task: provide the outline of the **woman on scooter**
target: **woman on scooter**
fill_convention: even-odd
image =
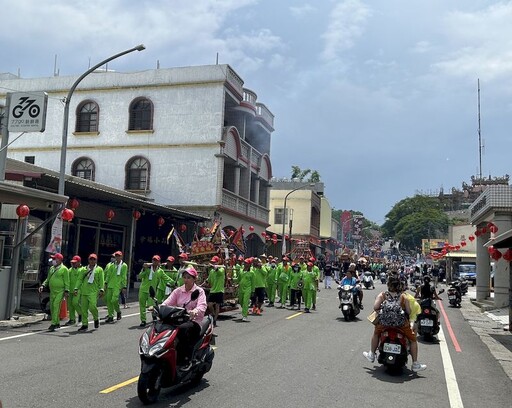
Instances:
[[[185,307],[190,317],[190,320],[178,326],[177,365],[182,366],[180,370],[185,371],[189,370],[192,364],[190,360],[195,343],[199,340],[201,327],[200,325],[203,319],[207,307],[206,296],[204,290],[195,284],[197,277],[197,271],[190,266],[183,271],[182,277],[184,284],[174,290],[171,294],[162,304],[168,306]],[[195,290],[199,290],[199,296],[196,300],[191,301],[192,294]]]
[[[422,364],[417,361],[418,353],[418,345],[416,336],[411,327],[408,317],[411,313],[409,301],[406,298],[402,291],[402,284],[398,275],[396,273],[389,275],[387,284],[388,288],[387,292],[381,292],[377,297],[374,304],[374,309],[377,313],[380,310],[381,306],[386,299],[390,297],[394,298],[399,297],[400,305],[405,312],[407,317],[405,323],[399,328],[408,339],[410,343],[410,352],[413,362],[412,367],[412,371],[416,372],[421,371],[426,369],[426,365]],[[386,327],[378,323],[375,327],[373,335],[371,339],[371,348],[369,352],[363,352],[364,357],[371,362],[375,362],[375,353],[377,349],[381,333],[384,331]]]

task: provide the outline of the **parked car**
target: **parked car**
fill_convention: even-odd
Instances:
[[[474,264],[459,264],[458,269],[458,277],[465,279],[470,282],[471,282],[472,286],[476,286],[476,265]]]

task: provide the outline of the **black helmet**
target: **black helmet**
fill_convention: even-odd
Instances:
[[[425,276],[423,279],[425,283],[430,283],[431,281],[431,277],[429,276]]]

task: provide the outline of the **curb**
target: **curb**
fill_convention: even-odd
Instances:
[[[37,313],[35,314],[26,316],[26,315],[12,317],[10,320],[6,320],[0,321],[0,328],[17,328],[40,322],[44,320],[45,314],[43,313]]]

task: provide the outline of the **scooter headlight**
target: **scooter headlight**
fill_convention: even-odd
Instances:
[[[140,347],[140,348],[139,352],[142,354],[148,354],[149,348],[149,337],[147,333],[148,332],[144,332],[141,338]]]
[[[164,347],[165,343],[166,343],[168,339],[167,337],[163,339],[162,339],[157,342],[149,349],[149,353],[148,353],[150,357],[155,356],[155,355],[160,353]]]

